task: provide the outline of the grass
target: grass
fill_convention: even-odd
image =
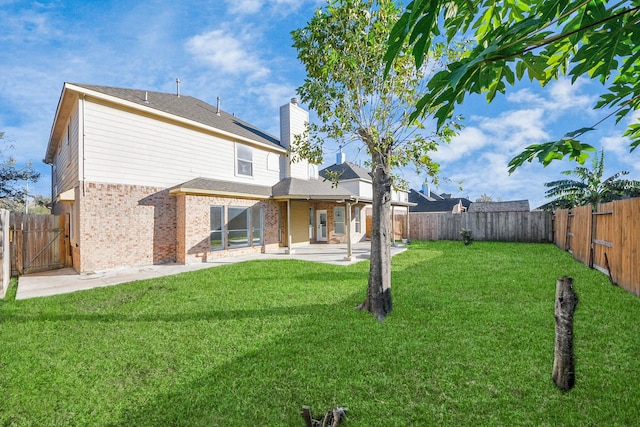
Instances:
[[[552,245],[490,243],[428,242],[412,244],[408,251],[393,258],[393,311],[382,324],[368,314],[353,309],[365,297],[367,261],[346,267],[287,260],[255,261],[66,295],[19,301],[13,300],[15,285],[0,306],[0,426],[303,426],[299,408],[309,404],[317,415],[338,404],[349,408],[346,426],[487,425],[636,425],[640,416],[640,333],[640,299],[609,284],[605,276],[578,263]],[[575,318],[576,387],[568,393],[560,392],[550,379],[553,361],[555,280],[564,275],[572,276],[580,300]]]

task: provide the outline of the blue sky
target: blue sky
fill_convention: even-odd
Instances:
[[[278,136],[278,107],[290,99],[304,80],[304,68],[297,60],[290,36],[292,30],[303,27],[322,1],[302,0],[130,1],[22,1],[0,0],[0,129],[16,148],[11,153],[19,163],[30,161],[44,174],[41,182],[30,188],[38,194],[49,195],[50,169],[42,163],[59,96],[64,82],[84,83],[169,92],[176,91],[176,77],[181,78],[181,94],[194,96],[215,105],[217,96],[221,97],[222,108]],[[523,83],[508,89],[507,96],[500,96],[489,106],[481,96],[472,97],[456,112],[464,115],[466,127],[451,144],[440,148],[433,156],[441,165],[443,182],[432,191],[451,193],[474,200],[482,194],[505,200],[529,199],[532,208],[546,202],[543,183],[562,178],[560,171],[576,167],[572,162],[558,162],[546,168],[538,164],[528,164],[509,177],[507,162],[527,145],[561,137],[566,132],[594,124],[606,114],[590,109],[603,87],[599,83],[581,79],[572,86],[566,79],[542,88],[535,84]],[[629,169],[632,179],[640,179],[640,151],[629,154],[628,143],[622,136],[627,120],[616,127],[611,119],[583,140],[606,151],[607,174]],[[424,179],[408,170],[401,173],[413,188],[419,189]],[[347,159],[361,164],[366,160],[364,152],[347,151]],[[337,147],[329,145],[325,158],[326,165],[333,164]]]

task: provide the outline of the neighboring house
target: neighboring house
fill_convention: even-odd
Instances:
[[[332,182],[337,178],[340,186],[346,189],[357,196],[359,200],[371,200],[372,196],[372,179],[370,171],[358,165],[346,161],[345,155],[341,150],[337,155],[335,164],[325,168],[320,171],[320,176],[324,177],[327,181]],[[408,192],[392,188],[391,194],[392,206],[392,217],[394,225],[394,240],[399,239],[408,238],[408,208],[414,204],[409,201]],[[371,206],[366,206],[367,236],[370,237],[371,217]],[[361,214],[361,210],[357,208],[357,215]],[[399,222],[405,223],[400,227]]]
[[[44,161],[52,166],[52,193],[53,213],[69,215],[71,251],[74,269],[82,273],[124,266],[137,266],[171,262],[186,263],[202,262],[221,257],[276,250],[283,247],[292,252],[296,246],[319,242],[348,242],[362,240],[365,234],[363,208],[371,202],[370,190],[351,190],[350,184],[335,186],[319,177],[317,165],[306,162],[291,163],[286,151],[294,144],[295,136],[303,133],[309,115],[294,100],[280,108],[280,139],[271,135],[213,106],[191,96],[92,85],[65,83],[58,104]]]
[[[529,204],[528,200],[519,200],[517,201],[486,202],[473,202],[469,209],[469,212],[529,212],[530,210]]]
[[[413,203],[415,203],[415,206],[410,207],[410,212],[445,213],[459,213],[466,212],[472,203],[471,201],[465,198],[452,198],[450,194],[443,193],[439,195],[431,192],[429,187],[425,182],[420,192],[412,189],[411,189],[408,196],[408,200]]]

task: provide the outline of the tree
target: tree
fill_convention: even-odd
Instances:
[[[544,85],[561,74],[568,74],[574,82],[580,75],[598,79],[607,87],[594,107],[598,109],[610,108],[614,110],[597,123],[566,133],[560,140],[530,145],[509,163],[511,173],[524,163],[537,159],[545,165],[554,160],[568,157],[583,164],[593,147],[579,142],[579,137],[592,130],[604,120],[615,115],[618,122],[640,108],[640,0],[612,2],[587,0],[413,0],[392,31],[386,56],[389,66],[408,51],[404,48],[406,38],[411,44],[411,52],[418,67],[422,66],[426,53],[438,48],[434,41],[438,39],[453,40],[461,34],[467,35],[477,43],[468,56],[451,63],[447,69],[435,74],[428,84],[428,90],[416,105],[414,117],[436,109],[435,115],[440,126],[452,115],[456,104],[461,104],[468,93],[486,93],[489,103],[498,92],[505,92],[507,83],[512,85],[526,76]],[[640,145],[640,120],[636,119],[627,128],[625,135],[629,137],[631,152]]]
[[[623,179],[619,178],[630,173],[627,171],[621,171],[603,180],[604,170],[604,149],[599,158],[594,156],[592,168],[580,167],[562,172],[563,174],[576,177],[577,180],[570,179],[558,180],[543,184],[550,188],[546,193],[546,197],[555,199],[542,207],[546,209],[561,208],[569,208],[577,206],[591,205],[595,212],[598,204],[633,196],[640,192],[640,181]]]
[[[494,202],[493,197],[485,193],[483,193],[480,197],[476,199],[476,202]]]
[[[306,68],[307,76],[298,92],[303,102],[316,111],[320,124],[310,124],[307,138],[298,138],[293,158],[305,158],[316,163],[321,163],[324,140],[333,140],[343,145],[355,143],[369,154],[373,188],[371,257],[367,296],[359,308],[370,311],[380,321],[391,311],[391,190],[394,184],[392,169],[410,164],[431,176],[436,176],[439,166],[429,158],[428,152],[435,149],[439,142],[446,141],[452,136],[457,125],[454,121],[445,123],[439,132],[424,136],[422,119],[410,118],[406,111],[417,101],[424,78],[429,69],[426,64],[416,70],[409,58],[397,60],[384,79],[386,42],[392,27],[400,16],[400,11],[392,0],[329,0],[324,9],[318,9],[305,27],[292,32],[295,47],[298,51],[298,57]],[[428,67],[436,67],[437,63],[429,60]]]
[[[0,163],[0,199],[10,199],[20,203],[24,202],[27,195],[25,189],[19,186],[22,182],[27,183],[36,183],[40,177],[40,173],[35,170],[29,162],[23,168],[19,168],[15,160],[11,155]],[[0,141],[4,139],[4,132],[0,132]],[[9,150],[14,147],[9,144],[4,150]],[[3,157],[4,152],[0,149],[0,157]]]

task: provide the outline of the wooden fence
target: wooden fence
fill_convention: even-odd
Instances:
[[[17,213],[12,213],[0,208],[0,299],[5,297],[11,276],[15,274],[25,274],[56,269],[66,267],[71,265],[69,242],[69,227],[66,215],[28,215]]]
[[[10,215],[9,211],[0,208],[0,299],[5,297],[11,276],[11,265],[10,234]]]
[[[531,212],[467,212],[458,214],[446,213],[410,213],[410,228],[409,235],[411,240],[461,240],[460,231],[464,229],[471,230],[472,238],[479,241],[495,241],[549,243],[553,241],[553,216],[550,212],[535,211]]]
[[[554,242],[561,248],[570,252],[575,259],[608,275],[611,281],[636,295],[640,296],[640,197],[626,200],[612,202],[599,205],[594,213],[590,206],[576,208],[569,210],[560,210],[555,213],[555,219]]]
[[[407,231],[407,220],[406,213],[395,213],[393,217],[393,240],[397,241],[409,238]],[[371,214],[367,214],[366,219],[366,227],[365,234],[367,238],[371,238],[372,224],[372,218]]]

